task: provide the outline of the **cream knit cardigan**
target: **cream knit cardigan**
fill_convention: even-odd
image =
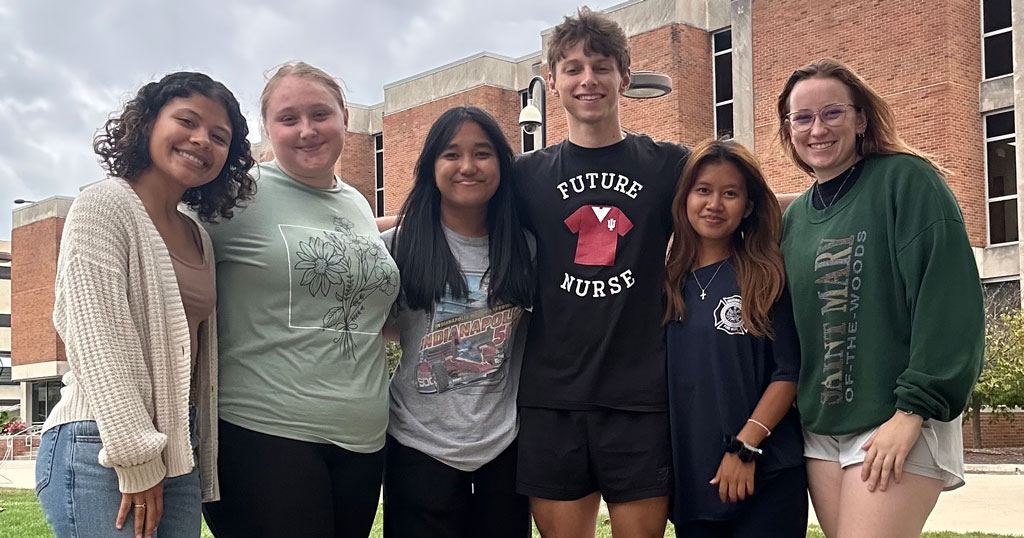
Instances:
[[[166,246],[138,196],[126,181],[113,177],[87,188],[74,200],[64,226],[57,270],[53,323],[65,346],[70,369],[63,379],[62,397],[43,425],[44,431],[60,424],[83,420],[96,420],[102,444],[98,462],[117,471],[120,492],[133,493],[149,489],[165,478],[187,474],[195,467],[190,443],[188,410],[191,378],[191,341],[174,269]],[[200,325],[195,402],[200,438],[199,451],[203,502],[220,499],[217,477],[217,383],[216,312]],[[206,260],[213,276],[212,243],[199,225]]]

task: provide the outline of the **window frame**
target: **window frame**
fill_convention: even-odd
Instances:
[[[384,216],[385,207],[384,198],[383,144],[383,132],[372,135],[374,138],[374,167],[375,187],[374,192],[375,196],[374,200],[375,212],[376,216],[380,217]]]
[[[984,187],[985,191],[986,245],[990,247],[994,247],[1017,244],[1020,242],[1019,216],[1021,209],[1019,192],[1014,192],[1013,194],[991,197],[990,190],[989,144],[993,142],[998,142],[1006,140],[1016,140],[1016,131],[1006,134],[989,137],[988,132],[988,117],[1006,113],[1013,116],[1014,108],[1007,108],[986,113],[982,117],[984,140]],[[1017,200],[1017,222],[1013,223],[1017,231],[1017,240],[998,243],[992,243],[991,204],[1010,200]],[[1015,148],[1015,142],[1009,145]],[[1014,169],[1015,177],[1018,170]]]
[[[712,58],[711,56],[712,85],[713,119],[713,133],[715,138],[723,138],[732,139],[735,135],[735,114],[734,109],[730,120],[729,133],[728,137],[721,136],[718,121],[719,109],[728,106],[732,107],[735,96],[734,92],[730,91],[731,97],[727,100],[717,102],[718,71],[716,67],[718,57],[728,55],[730,68],[732,68],[732,59],[733,43],[732,28],[729,26],[710,33]],[[728,48],[720,50],[715,50],[715,36],[727,32],[730,34]],[[732,79],[732,72],[728,74]]]
[[[986,51],[986,42],[987,38],[992,37],[1006,33],[1012,33],[1012,5],[1011,8],[1011,18],[1007,26],[987,32],[984,31],[985,25],[985,5],[988,0],[981,0],[980,5],[981,13],[980,22],[981,44],[981,55],[982,81],[994,80],[1006,77],[1010,77],[1013,75],[1012,60],[1012,34],[1011,37],[1011,72],[990,77],[987,76],[986,69],[987,56]]]

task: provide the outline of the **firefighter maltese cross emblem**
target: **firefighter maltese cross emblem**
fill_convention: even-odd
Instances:
[[[740,295],[734,295],[721,299],[714,312],[715,328],[731,335],[741,335],[747,332],[743,324],[741,309],[742,300]]]

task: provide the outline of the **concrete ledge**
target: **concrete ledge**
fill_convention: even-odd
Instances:
[[[982,474],[1005,475],[1020,475],[1024,474],[1024,464],[965,464],[965,471],[970,474]]]
[[[17,365],[12,366],[11,373],[13,381],[29,381],[49,379],[58,379],[70,370],[67,361],[50,361],[38,363]]]
[[[13,224],[12,228],[17,228],[50,218],[65,218],[67,215],[74,198],[63,196],[54,196],[40,201],[15,208],[12,213]]]

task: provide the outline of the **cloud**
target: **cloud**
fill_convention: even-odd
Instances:
[[[38,2],[0,0],[0,208],[7,214],[14,198],[40,199],[57,194],[74,195],[79,187],[103,176],[91,149],[96,130],[142,85],[177,69],[204,71],[233,90],[249,122],[253,140],[258,138],[258,102],[267,70],[287,60],[301,59],[319,66],[343,79],[351,102],[374,105],[383,99],[383,85],[485,50],[515,57],[540,49],[540,32],[574,10],[580,0],[525,0],[492,4],[467,0],[387,0],[379,2],[348,0],[225,0],[218,2],[199,0],[106,0],[99,2]],[[0,219],[0,239],[9,236],[10,217]]]

